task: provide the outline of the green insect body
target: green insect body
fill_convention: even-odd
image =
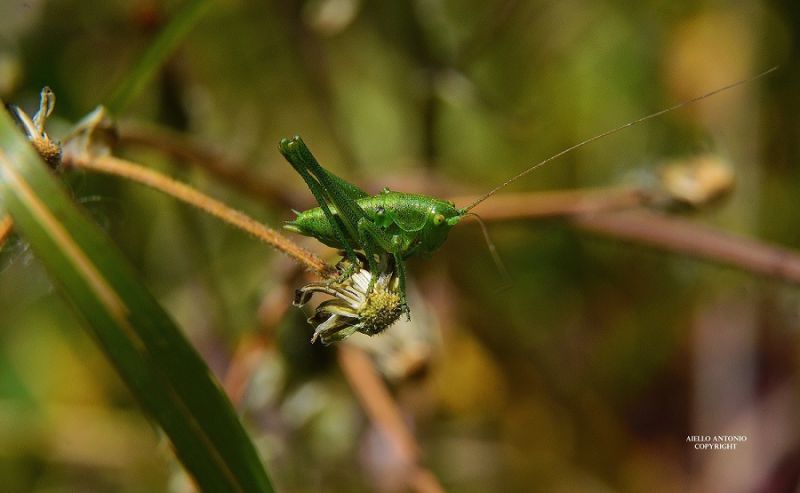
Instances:
[[[367,196],[355,200],[356,204],[365,212],[366,218],[383,231],[390,239],[391,247],[388,251],[399,254],[403,260],[415,255],[432,253],[444,243],[450,230],[461,218],[463,214],[450,202],[423,195],[391,191],[387,189],[374,196]],[[287,222],[285,228],[296,233],[313,237],[328,246],[341,249],[346,248],[339,241],[332,225],[321,208],[317,207],[297,214],[295,220]],[[333,215],[338,216],[337,210],[332,208]],[[356,249],[361,249],[356,245],[351,245]]]
[[[457,224],[466,211],[455,207],[454,203],[423,195],[395,192],[387,189],[372,197],[359,188],[324,169],[316,160],[300,137],[284,139],[279,144],[280,151],[305,181],[320,206],[300,213],[296,219],[287,223],[285,227],[294,232],[315,238],[329,246],[344,250],[351,266],[360,265],[355,252],[360,251],[364,253],[374,280],[379,273],[377,257],[392,255],[397,271],[403,305],[406,312],[404,260],[414,255],[432,253],[444,243],[451,228]],[[345,271],[343,278],[353,273]]]

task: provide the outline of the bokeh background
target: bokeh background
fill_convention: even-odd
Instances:
[[[516,182],[507,192],[530,192],[649,184],[663,164],[705,154],[733,169],[737,185],[724,200],[693,211],[658,211],[679,221],[796,250],[800,248],[799,168],[800,8],[795,1],[444,1],[288,0],[259,2],[215,1],[152,79],[118,115],[122,137],[116,153],[179,178],[275,227],[312,204],[309,192],[275,149],[279,138],[300,133],[326,167],[373,193],[384,187],[454,196],[479,194],[552,153],[609,128],[779,65],[771,75],[589,145]],[[383,336],[355,341],[369,351],[418,441],[422,462],[448,491],[764,491],[797,491],[800,468],[797,348],[800,324],[800,289],[784,279],[586,231],[567,218],[519,217],[487,223],[512,280],[499,274],[476,225],[464,221],[435,256],[410,261],[412,321],[400,323]],[[116,241],[230,391],[280,491],[407,491],[403,466],[392,443],[367,417],[341,369],[336,347],[309,346],[308,313],[290,306],[292,290],[305,282],[290,262],[248,236],[154,191],[111,177],[69,172],[62,177],[74,196]],[[0,490],[10,492],[186,491],[187,486],[167,444],[139,408],[20,238],[12,237],[0,252]],[[56,137],[98,104],[107,103],[155,37],[182,9],[184,2],[4,1],[0,5],[0,98],[33,110],[41,87],[48,84],[58,97],[50,132]],[[231,173],[226,176],[133,138],[142,133],[191,142]],[[689,435],[734,435],[747,437],[734,451],[698,451],[686,440]],[[299,238],[301,243],[335,262],[335,252]]]

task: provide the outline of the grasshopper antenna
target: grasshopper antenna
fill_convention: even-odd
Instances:
[[[569,147],[524,170],[490,191],[462,210],[467,212],[502,189],[536,169],[570,152],[599,139],[609,136],[629,127],[636,125],[691,104],[725,91],[761,78],[777,70],[779,66],[775,66],[752,77],[738,81],[685,101],[670,107],[629,122],[585,140]]]
[[[500,256],[494,243],[491,239],[487,228],[484,222],[477,213],[467,212],[464,215],[474,216],[480,227],[491,256],[498,270],[503,278],[505,283],[504,288],[511,285],[513,281],[507,269]]]

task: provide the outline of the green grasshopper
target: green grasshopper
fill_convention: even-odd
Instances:
[[[467,213],[468,209],[457,209],[452,202],[423,195],[397,192],[386,189],[372,197],[356,186],[338,177],[321,166],[300,137],[296,136],[291,139],[282,139],[279,145],[280,151],[305,181],[320,207],[298,213],[297,217],[283,226],[288,230],[317,239],[327,245],[344,251],[352,269],[360,263],[356,255],[357,250],[363,251],[371,273],[374,279],[378,272],[378,257],[387,254],[392,256],[398,274],[403,307],[407,309],[405,301],[405,275],[404,260],[414,255],[434,252],[444,243],[450,230]],[[345,272],[343,277],[353,273]]]
[[[473,208],[507,186],[536,169],[578,148],[632,126],[766,75],[778,67],[774,67],[756,76],[734,83],[617,127],[576,144],[524,170],[488,192],[466,207],[458,208],[450,201],[424,195],[398,192],[387,189],[372,196],[322,167],[299,136],[279,141],[279,150],[307,184],[320,207],[297,213],[295,220],[286,223],[284,227],[294,232],[315,238],[327,245],[342,250],[349,262],[340,279],[350,276],[365,256],[371,276],[368,292],[372,289],[375,279],[379,273],[379,259],[391,255],[399,278],[399,289],[403,310],[408,312],[405,296],[405,260],[419,254],[429,254],[437,250],[446,240],[449,232]],[[364,252],[360,258],[356,252]]]

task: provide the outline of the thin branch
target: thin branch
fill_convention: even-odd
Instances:
[[[571,217],[574,224],[580,228],[595,233],[727,265],[746,271],[777,278],[794,283],[800,283],[800,253],[753,239],[732,235],[688,220],[640,209],[653,202],[654,196],[642,188],[614,188],[509,194],[496,195],[491,202],[481,203],[476,209],[485,221],[505,221],[554,217]],[[470,197],[454,198],[456,204],[469,203]]]
[[[569,190],[546,192],[522,193],[506,193],[493,197],[491,201],[482,203],[475,207],[476,213],[486,221],[500,221],[567,216],[583,214],[595,214],[639,207],[648,204],[652,197],[645,189],[634,187],[609,187],[604,188]],[[478,196],[465,196],[451,199],[456,205],[472,203]]]
[[[162,126],[132,121],[124,121],[117,124],[116,143],[122,146],[140,146],[157,150],[173,158],[181,165],[194,165],[236,190],[280,208],[303,207],[311,205],[310,195],[300,194],[257,173],[253,173],[246,164],[227,155],[222,151],[207,143]],[[452,187],[432,170],[428,170],[423,179],[415,175],[381,177],[379,182],[364,184],[378,190],[388,185],[392,189],[402,189],[417,190],[423,193],[443,195]]]
[[[684,220],[646,211],[586,216],[573,219],[574,223],[582,229],[592,232],[628,241],[703,259],[795,283],[800,283],[800,256],[797,252],[751,239],[737,236]]]
[[[64,155],[63,164],[69,167],[119,176],[145,185],[165,193],[222,220],[227,223],[244,231],[275,248],[323,277],[330,277],[333,273],[333,269],[317,256],[299,246],[275,230],[268,227],[239,211],[231,208],[221,202],[206,195],[183,183],[135,163],[108,156],[94,158],[83,155],[69,155]]]
[[[119,124],[118,133],[118,143],[122,145],[138,145],[157,149],[173,157],[180,163],[193,163],[220,180],[260,200],[269,202],[273,205],[284,208],[290,207],[294,202],[292,194],[283,187],[256,174],[249,171],[244,164],[228,157],[211,146],[168,129],[129,122]]]
[[[376,428],[380,430],[393,445],[410,471],[406,478],[408,486],[421,493],[438,493],[444,491],[435,475],[420,464],[420,448],[404,420],[396,403],[368,356],[360,349],[341,343],[338,347],[338,359],[340,366],[363,408]]]
[[[413,435],[407,426],[398,408],[380,376],[375,369],[367,355],[360,349],[344,344],[337,345],[339,363],[348,381],[351,385],[359,401],[372,422],[392,443],[405,461],[409,463],[414,463],[419,459],[420,449]]]

